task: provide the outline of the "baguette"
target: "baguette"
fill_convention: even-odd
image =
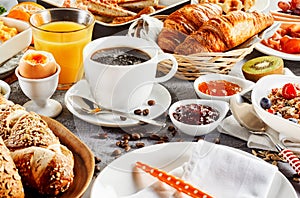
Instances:
[[[123,23],[139,18],[141,15],[146,14],[150,14],[155,12],[156,11],[153,6],[149,6],[147,7],[146,7],[140,11],[137,15],[133,16],[123,17],[115,17],[112,21],[111,23],[114,24],[118,24]]]
[[[20,176],[12,158],[10,155],[10,151],[9,150],[5,145],[1,137],[0,139],[0,165],[1,169],[0,174],[0,182],[1,180],[0,187],[0,197],[22,198],[26,197],[25,196],[23,187]]]
[[[109,3],[105,3],[95,0],[90,0],[87,5],[88,10],[97,15],[99,15],[109,17],[120,17],[131,16],[135,16],[136,14],[136,13],[125,9],[121,7],[116,4]]]
[[[223,52],[231,49],[239,45],[244,42],[251,37],[257,34],[273,24],[274,20],[271,14],[267,14],[256,12],[248,13],[241,11],[233,11],[226,15],[218,17],[213,18],[208,21],[201,26],[199,30],[190,35],[185,39],[183,43],[176,47],[175,53],[179,54],[186,55],[204,52]]]

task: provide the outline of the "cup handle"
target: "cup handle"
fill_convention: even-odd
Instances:
[[[177,71],[178,67],[178,65],[177,61],[173,55],[165,53],[162,53],[158,55],[158,61],[156,62],[160,63],[158,62],[168,59],[172,61],[172,67],[170,71],[164,76],[156,78],[155,77],[155,82],[162,83],[160,82],[164,82],[168,80],[174,76]]]

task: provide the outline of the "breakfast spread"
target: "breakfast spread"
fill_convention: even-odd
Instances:
[[[179,69],[177,55],[190,55],[196,59],[203,53],[206,62],[214,62],[208,55],[215,52],[222,58],[225,53],[230,51],[253,36],[263,31],[274,23],[274,18],[271,13],[249,10],[256,0],[198,0],[199,4],[190,4],[182,7],[166,17],[164,21],[160,21],[163,26],[162,30],[158,33],[157,43],[144,39],[121,36],[104,37],[90,42],[86,41],[83,53],[85,79],[93,99],[98,103],[106,105],[113,109],[119,109],[123,111],[130,109],[130,113],[142,116],[152,116],[154,110],[142,107],[139,103],[160,108],[161,102],[167,98],[170,103],[164,106],[169,107],[173,98],[153,89],[152,84],[137,94],[132,94],[136,87],[155,82],[160,83],[169,80]],[[0,175],[0,196],[25,197],[27,189],[32,190],[42,196],[56,197],[68,191],[71,185],[86,189],[73,181],[78,172],[74,167],[74,156],[77,160],[77,153],[72,153],[60,140],[53,131],[55,131],[36,110],[29,111],[25,104],[22,106],[0,97],[0,167],[4,167]],[[209,103],[182,103],[169,112],[169,121],[174,124],[173,129],[169,128],[170,136],[161,137],[154,133],[149,137],[149,141],[154,140],[167,142],[171,136],[177,138],[176,134],[181,132],[200,137],[215,129],[224,118],[229,110],[228,103],[221,105],[211,99]],[[88,10],[100,21],[111,24],[121,24],[151,13],[163,8],[158,0],[64,0],[63,7],[75,7]],[[296,123],[300,123],[300,85],[295,83],[287,83],[282,87],[273,89],[269,95],[264,94],[260,102],[260,107],[271,113]],[[24,81],[31,79],[35,82],[51,76],[55,73],[59,73],[60,69],[51,53],[45,51],[27,50],[21,58],[16,73],[26,80],[19,78],[19,85],[26,96],[30,98],[27,93],[34,92],[34,86],[24,89]],[[272,74],[283,74],[284,63],[282,58],[274,56],[262,56],[246,62],[240,70],[246,79],[256,82],[262,77]],[[296,24],[284,24],[273,37],[262,42],[266,45],[286,53],[300,53],[298,40],[299,38],[300,26]],[[197,84],[196,90],[211,96],[231,96],[245,90],[244,85],[238,85],[236,81],[213,79]],[[157,77],[156,74],[159,64],[168,61],[172,62],[174,66],[169,68],[171,74]],[[114,144],[128,151],[132,148],[138,149],[146,145],[137,143],[135,147],[129,147],[129,139],[123,139]],[[58,27],[66,28],[67,24],[54,22],[41,27],[47,31],[52,30],[56,31]],[[69,58],[61,53],[69,50],[73,52],[77,47],[70,49],[67,42],[65,50],[57,51],[62,60],[76,60],[77,56]],[[181,125],[196,127],[209,127],[199,134],[200,129],[192,129],[192,133],[187,133],[188,129],[182,128],[175,124],[177,120]],[[58,41],[56,45],[46,42],[41,43],[53,49],[61,50],[63,41]],[[178,185],[177,181],[165,172],[158,172],[157,176],[169,176],[168,182]],[[130,138],[135,141],[144,137],[142,133],[133,133]],[[73,66],[66,70],[65,76],[70,76],[73,70],[81,70]],[[187,191],[193,189],[194,195],[201,192],[188,185],[183,185]],[[161,97],[157,99],[149,97],[153,90],[157,92]],[[107,125],[116,126],[116,120],[108,118]],[[118,157],[122,152],[112,152],[112,157]],[[143,170],[150,168],[147,164],[140,164]],[[128,117],[121,117],[117,120],[129,121]],[[196,73],[200,71],[190,68],[189,73]],[[74,107],[69,100],[66,108]],[[36,49],[40,38],[35,37]],[[105,138],[110,138],[103,127]],[[74,31],[85,28],[76,26]],[[132,96],[133,100],[130,104],[126,104]],[[44,90],[38,89],[38,92],[44,94]],[[77,40],[84,38],[82,33]],[[50,84],[55,88],[53,80]],[[215,66],[221,61],[216,60]],[[290,6],[288,12],[293,11]],[[111,95],[111,90],[116,91]],[[103,138],[98,138],[99,143]],[[82,117],[81,111],[78,117]],[[164,59],[160,58],[165,54]],[[156,44],[163,50],[159,49]]]
[[[274,56],[261,56],[263,57],[258,57],[250,60],[245,63],[242,67],[242,71],[245,78],[254,82],[258,81],[258,80],[264,76],[272,74],[283,74],[284,70],[283,71],[284,66],[284,62],[283,62],[282,58],[281,58]]]
[[[21,177],[23,185],[31,189],[35,190],[41,194],[54,196],[66,191],[73,184],[74,172],[73,174],[74,161],[72,152],[66,147],[60,144],[59,139],[54,134],[45,121],[37,114],[33,112],[27,112],[25,108],[1,97],[0,106],[0,135],[2,138],[9,151]]]
[[[24,54],[21,58],[19,64],[19,71],[20,75],[26,78],[35,79],[43,78],[48,77],[55,73],[57,69],[56,62],[52,54],[44,51],[29,50],[24,53]]]
[[[299,101],[300,97],[300,85],[296,83],[287,83],[282,86],[283,87],[273,88],[267,97],[263,97],[260,102],[261,107],[270,113],[271,113],[277,116],[287,119],[292,122],[296,123],[300,123],[300,119],[299,115],[300,111]]]
[[[18,34],[18,32],[16,28],[14,27],[8,27],[1,19],[0,22],[0,44],[3,43],[8,40],[14,36]]]

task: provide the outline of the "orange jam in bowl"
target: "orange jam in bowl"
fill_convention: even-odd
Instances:
[[[211,81],[199,83],[198,86],[198,90],[205,94],[207,94],[213,96],[229,96],[233,95],[242,91],[242,88],[237,84],[224,80],[211,80]]]

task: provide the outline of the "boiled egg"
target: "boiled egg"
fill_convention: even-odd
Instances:
[[[48,52],[44,51],[31,50],[27,50],[22,57],[19,62],[19,74],[23,77],[31,79],[36,79],[45,78],[50,76],[54,74],[56,71],[57,66],[55,65],[57,64],[52,54]]]

